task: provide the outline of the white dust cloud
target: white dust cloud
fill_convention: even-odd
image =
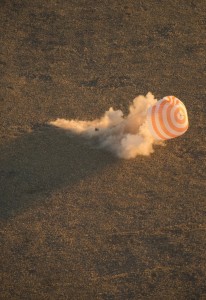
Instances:
[[[156,142],[152,136],[149,130],[146,118],[148,108],[154,105],[157,101],[151,93],[149,93],[145,96],[139,96],[134,99],[132,104],[129,108],[129,113],[127,116],[123,116],[123,112],[120,110],[115,110],[111,107],[101,118],[91,121],[70,120],[58,119],[49,123],[49,124],[65,130],[72,134],[79,135],[90,141],[97,147],[105,149],[110,151],[117,156],[121,158],[128,159],[136,157],[138,155],[150,155],[153,151],[153,146]]]

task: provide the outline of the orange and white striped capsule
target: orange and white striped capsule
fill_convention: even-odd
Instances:
[[[157,140],[165,140],[177,137],[183,134],[187,131],[188,127],[188,118],[187,111],[185,106],[179,99],[174,96],[165,96],[162,100],[158,101],[155,105],[149,108],[147,114],[147,123],[148,121],[150,131],[153,137]]]

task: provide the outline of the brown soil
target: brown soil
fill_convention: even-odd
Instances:
[[[173,0],[122,1],[118,0],[69,0],[34,1],[0,0],[1,41],[0,46],[0,70],[1,82],[0,105],[1,116],[0,133],[1,271],[1,299],[75,299],[125,300],[136,299],[178,300],[206,299],[205,270],[205,197],[206,193],[205,98],[205,46],[206,6],[204,0],[195,1]],[[158,147],[150,157],[139,156],[132,160],[120,160],[106,152],[89,148],[81,139],[70,137],[45,125],[49,121],[58,117],[91,120],[98,117],[111,106],[122,109],[125,113],[133,97],[152,91],[158,99],[173,94],[184,102],[188,110],[190,125],[188,132],[180,138],[168,141],[166,147]]]

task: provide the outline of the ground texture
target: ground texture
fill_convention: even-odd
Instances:
[[[19,299],[124,300],[136,299],[179,300],[206,299],[205,267],[205,196],[206,192],[205,99],[205,48],[206,6],[205,1],[162,0],[132,1],[104,0],[68,0],[34,1],[0,0],[1,39],[0,44],[0,70],[1,82],[0,105],[0,143],[1,259],[1,299]],[[111,106],[122,109],[125,113],[134,97],[152,91],[159,100],[166,95],[175,95],[184,102],[188,110],[190,125],[188,132],[181,137],[167,142],[166,147],[157,147],[150,157],[139,156],[132,160],[121,160],[104,151],[92,149],[79,138],[72,138],[44,124],[59,117],[91,120],[100,116]]]

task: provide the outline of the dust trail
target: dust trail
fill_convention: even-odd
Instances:
[[[134,99],[132,104],[129,108],[129,114],[124,117],[122,110],[115,110],[111,107],[101,118],[91,121],[70,120],[58,119],[49,123],[49,124],[63,129],[72,134],[80,135],[92,142],[97,146],[108,150],[115,154],[117,157],[128,159],[136,157],[138,155],[150,155],[153,151],[153,146],[156,142],[150,133],[146,119],[148,108],[154,105],[157,101],[150,92],[145,96],[139,96]]]

